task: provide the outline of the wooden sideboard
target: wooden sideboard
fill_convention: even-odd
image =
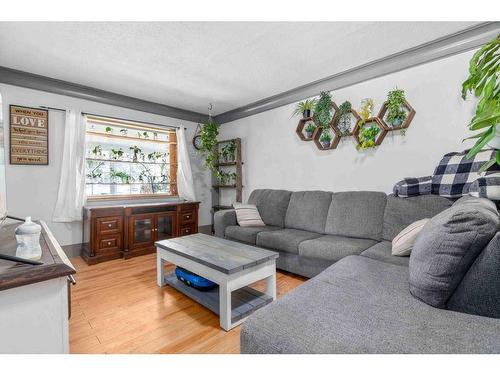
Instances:
[[[85,206],[83,218],[83,240],[82,257],[89,264],[94,264],[104,261],[121,258],[127,258],[156,252],[154,242],[160,240],[192,234],[198,232],[198,214],[199,202],[181,201],[183,202],[166,202],[162,203],[95,206]]]

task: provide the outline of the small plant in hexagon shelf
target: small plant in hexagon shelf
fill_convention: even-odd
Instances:
[[[314,119],[317,125],[320,127],[326,128],[330,123],[332,119],[332,105],[333,107],[332,97],[330,92],[320,92],[320,98],[318,99],[314,108]]]
[[[311,122],[310,122],[305,126],[304,130],[307,138],[312,138],[313,136],[314,131],[316,130],[316,126]]]
[[[329,129],[324,129],[322,132],[322,133],[319,140],[323,148],[329,148],[331,144],[332,138],[332,136]]]
[[[404,90],[400,89],[396,89],[389,92],[387,98],[387,106],[388,110],[386,118],[387,123],[393,127],[397,127],[402,125],[407,116],[404,105],[406,100]]]
[[[358,137],[360,142],[357,146],[357,150],[363,150],[375,147],[376,145],[376,138],[380,131],[379,127],[375,125],[365,125],[360,128]]]
[[[342,136],[349,136],[351,133],[351,112],[352,106],[350,102],[349,101],[345,101],[339,106],[338,115],[338,129],[340,132]]]

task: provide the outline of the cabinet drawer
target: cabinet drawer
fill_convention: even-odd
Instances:
[[[180,223],[182,224],[193,223],[195,220],[195,211],[193,210],[189,210],[191,211],[182,211],[180,214]]]
[[[109,233],[117,233],[122,231],[122,217],[118,216],[114,217],[108,217],[98,218],[96,219],[97,223],[97,230],[100,235],[106,234]]]
[[[191,225],[182,225],[180,228],[179,232],[179,236],[183,236],[192,234],[197,233],[196,228],[197,227],[193,224],[189,224]]]
[[[98,242],[98,248],[101,250],[114,250],[121,249],[121,235],[108,235],[110,236],[105,236],[100,238]]]

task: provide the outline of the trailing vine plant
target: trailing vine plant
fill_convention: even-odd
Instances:
[[[212,119],[210,112],[212,107],[210,104],[209,111],[209,118],[206,123],[202,125],[200,132],[201,142],[201,146],[199,151],[205,158],[205,167],[211,170],[215,174],[217,178],[220,178],[220,172],[217,165],[219,153],[218,152],[218,144],[219,124]]]
[[[403,107],[406,99],[404,90],[395,88],[395,90],[389,91],[387,98],[387,107],[388,109],[387,120],[391,125],[400,124],[406,119],[407,115]]]
[[[484,148],[495,136],[497,132],[497,127],[500,122],[500,89],[499,85],[500,65],[500,34],[496,38],[486,44],[475,53],[470,61],[469,70],[469,77],[462,83],[462,98],[465,100],[469,92],[480,99],[477,105],[475,114],[468,126],[471,131],[479,131],[481,132],[470,137],[478,139],[467,155],[467,158],[471,158]],[[485,171],[496,163],[500,165],[500,150],[497,150],[494,158],[482,165],[480,172]]]
[[[350,102],[348,101],[344,101],[339,107],[338,115],[339,117],[338,123],[338,127],[340,131],[343,136],[348,136],[351,132],[351,112],[352,106]]]

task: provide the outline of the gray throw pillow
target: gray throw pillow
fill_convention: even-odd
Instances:
[[[413,248],[409,264],[409,283],[410,291],[413,296],[434,307],[444,308],[448,300],[478,255],[484,248],[497,232],[499,224],[498,212],[494,204],[483,198],[466,199],[456,204],[435,216],[425,225],[417,239]]]

